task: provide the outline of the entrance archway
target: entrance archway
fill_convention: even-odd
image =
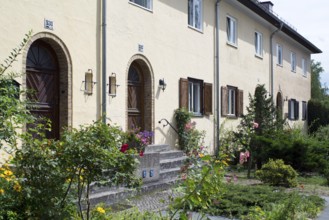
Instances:
[[[52,131],[45,134],[49,138],[59,138],[61,129],[62,127],[72,127],[72,64],[69,52],[63,41],[54,34],[47,32],[40,32],[31,37],[26,46],[22,54],[23,58],[23,72],[27,73],[24,78],[22,86],[33,90],[32,97],[36,103],[35,109],[32,109],[37,116],[43,116],[50,119]]]
[[[28,95],[29,100],[33,101],[33,107],[31,107],[30,112],[37,118],[44,118],[50,120],[50,124],[51,130],[46,132],[46,137],[58,139],[59,137],[59,70],[58,59],[53,49],[46,43],[41,40],[36,40],[30,47],[27,55],[26,68],[26,87],[29,92]]]
[[[282,119],[283,115],[283,100],[281,92],[278,92],[277,95],[276,100],[277,116],[280,118],[278,119]]]
[[[127,77],[127,129],[138,128],[142,130],[153,131],[154,127],[153,123],[154,119],[153,113],[154,115],[153,107],[154,103],[153,86],[153,74],[152,69],[150,64],[146,58],[140,55],[135,55],[130,61],[128,66]]]

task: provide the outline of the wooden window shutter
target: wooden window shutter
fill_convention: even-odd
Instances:
[[[187,79],[181,78],[180,77],[179,86],[179,107],[182,108],[188,109],[188,88],[189,84]]]
[[[288,100],[288,119],[292,120],[291,119],[291,100]]]
[[[243,115],[243,90],[237,90],[238,95],[237,104],[238,107],[237,116],[240,117]]]
[[[204,98],[203,97],[204,103],[204,114],[207,115],[211,115],[212,113],[212,84],[210,83],[204,83],[204,94],[203,92]]]
[[[228,112],[228,91],[227,87],[222,86],[221,89],[221,115],[223,116],[227,116]]]

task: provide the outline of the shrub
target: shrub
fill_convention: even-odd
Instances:
[[[264,164],[262,168],[260,170],[256,171],[256,175],[262,182],[267,183],[274,186],[278,186],[293,187],[297,186],[297,172],[289,165],[285,165],[283,160],[279,159],[280,160],[274,160],[270,159],[268,163]]]
[[[191,121],[191,114],[184,108],[180,108],[175,110],[174,115],[178,132],[179,145],[180,149],[184,150],[187,144],[185,129],[186,124]]]
[[[310,133],[312,133],[316,132],[319,128],[319,127],[324,126],[329,124],[329,107],[328,103],[323,102],[318,100],[311,99],[308,103],[308,124]]]

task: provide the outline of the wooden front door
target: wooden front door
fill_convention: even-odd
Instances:
[[[30,92],[28,96],[29,100],[33,101],[33,106],[30,110],[32,114],[38,118],[36,123],[45,122],[42,118],[50,120],[51,131],[46,131],[45,137],[59,139],[59,70],[57,57],[55,53],[51,47],[47,44],[40,40],[36,40],[31,46],[28,52],[26,65],[26,84],[27,88]]]
[[[146,129],[145,128],[144,123],[144,115],[143,111],[144,103],[144,87],[143,76],[140,70],[137,65],[132,64],[129,70],[128,77],[128,129],[139,128],[142,130]]]

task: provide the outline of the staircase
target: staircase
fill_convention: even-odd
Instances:
[[[157,190],[163,190],[168,188],[177,182],[180,178],[180,169],[184,162],[186,157],[182,151],[174,149],[171,149],[169,145],[151,145],[146,148],[143,158],[140,161],[140,166],[137,170],[137,175],[143,178],[143,184],[139,191],[122,187],[99,187],[95,185],[92,186],[91,189],[90,201],[92,205],[102,202],[108,204],[112,204],[120,202],[124,199],[142,194],[148,193]]]

